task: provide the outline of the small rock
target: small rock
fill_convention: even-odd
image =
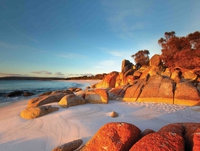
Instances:
[[[112,111],[110,115],[112,117],[114,117],[112,118],[118,117],[118,113],[117,113],[114,111]]]
[[[31,96],[35,94],[30,92],[29,92],[25,92],[24,91],[23,96]]]
[[[23,93],[23,91],[14,91],[9,93],[5,96],[10,97],[21,96]]]
[[[83,142],[81,139],[76,139],[78,140],[75,140],[71,142],[69,142],[60,146],[59,146],[52,150],[53,151],[73,151],[78,148],[80,147]]]

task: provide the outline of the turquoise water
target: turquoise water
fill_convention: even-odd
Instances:
[[[67,89],[70,87],[77,87],[84,88],[88,85],[86,84],[81,84],[77,82],[63,81],[48,81],[30,80],[0,80],[0,103],[3,102],[11,101],[15,100],[15,101],[21,97],[6,98],[5,95],[10,92],[18,90],[22,91],[26,91],[31,92],[35,94],[37,94],[48,91],[61,90]]]

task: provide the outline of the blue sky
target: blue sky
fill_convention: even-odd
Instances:
[[[161,53],[161,49],[157,42],[159,38],[163,37],[165,31],[175,31],[177,36],[184,36],[192,32],[200,30],[200,0],[106,0],[0,0],[0,76],[29,76],[52,77],[64,77],[86,75],[102,73],[108,73],[112,71],[121,71],[121,63],[123,59],[127,59],[134,63],[134,61],[130,56],[140,50],[147,49],[150,51],[150,56]]]

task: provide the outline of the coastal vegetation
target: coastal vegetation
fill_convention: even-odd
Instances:
[[[161,57],[163,64],[169,68],[172,71],[178,68],[182,70],[188,69],[186,70],[193,70],[196,74],[200,75],[200,32],[198,31],[191,33],[186,36],[179,37],[177,36],[176,35],[174,31],[170,32],[165,32],[164,34],[164,38],[160,38],[158,41],[158,44],[162,47],[161,52],[162,52]]]

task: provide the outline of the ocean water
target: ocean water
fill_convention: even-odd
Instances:
[[[7,94],[10,92],[18,90],[22,91],[26,91],[31,92],[37,95],[38,94],[48,91],[61,90],[67,89],[70,87],[79,87],[83,89],[90,84],[82,84],[77,82],[63,81],[58,81],[54,80],[50,81],[30,80],[0,80],[0,103],[10,102],[15,101],[26,98],[26,97],[21,96],[13,97],[6,97],[6,93]]]

